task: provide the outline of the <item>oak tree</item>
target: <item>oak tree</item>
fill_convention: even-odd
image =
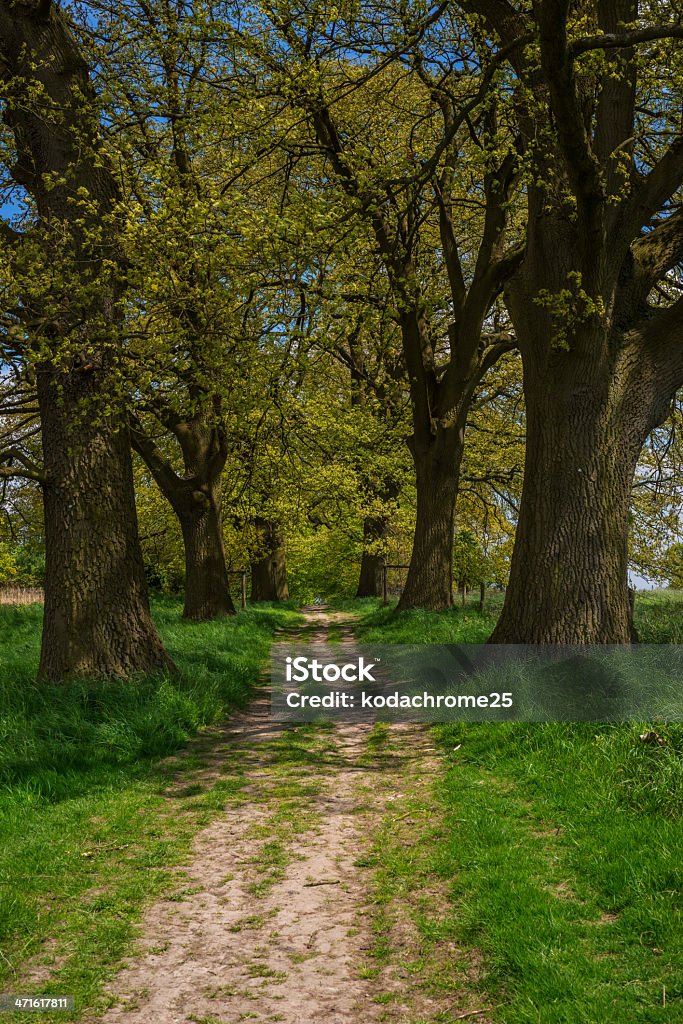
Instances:
[[[137,530],[129,440],[116,369],[121,356],[120,302],[125,283],[119,245],[120,189],[100,129],[98,104],[87,68],[64,13],[51,2],[17,3],[0,3],[0,70],[4,120],[14,140],[14,159],[8,169],[14,183],[30,197],[26,231],[18,235],[7,222],[2,227],[4,252],[16,284],[16,328],[12,344],[19,357],[33,364],[42,431],[43,466],[39,476],[44,495],[46,555],[45,613],[39,675],[52,682],[79,675],[129,676],[171,667],[151,618]]]

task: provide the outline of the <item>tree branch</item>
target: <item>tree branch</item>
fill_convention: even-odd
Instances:
[[[451,209],[449,201],[445,198],[443,188],[436,182],[434,186],[437,200],[439,219],[439,228],[445,262],[455,313],[459,316],[465,301],[467,292],[454,229]]]
[[[683,131],[671,143],[668,149],[641,182],[632,195],[623,205],[619,220],[619,233],[623,243],[628,244],[638,236],[643,226],[647,225],[675,192],[683,180]]]
[[[637,239],[632,248],[636,264],[636,277],[639,283],[639,293],[644,300],[652,288],[669,270],[683,260],[683,206],[674,213],[664,219],[656,228]]]
[[[592,235],[600,228],[600,223],[596,223],[595,214],[601,208],[605,198],[600,165],[592,150],[579,101],[567,36],[568,0],[545,0],[538,8],[541,49],[541,61],[544,75],[550,91],[552,109],[555,116],[558,139],[583,218]],[[595,239],[591,238],[591,245],[595,245]]]
[[[652,310],[628,332],[625,338],[626,343],[636,344],[646,356],[656,372],[657,392],[661,411],[672,399],[676,391],[683,387],[683,296],[669,306],[656,311]]]
[[[21,449],[13,446],[0,452],[0,462],[10,462],[9,466],[0,466],[0,476],[8,477],[13,476],[18,476],[33,480],[42,483],[46,483],[46,478],[43,472],[38,465],[31,460]],[[18,470],[10,464],[16,460],[22,468]]]
[[[516,338],[512,335],[508,335],[506,340],[498,341],[486,348],[483,354],[480,365],[481,369],[480,378],[505,354],[516,351],[518,347]]]
[[[636,63],[633,58],[634,52],[631,47],[628,54],[612,52],[606,61],[607,66],[601,77],[598,99],[593,140],[594,151],[605,173],[607,196],[626,195],[631,178],[633,165],[632,160],[634,144],[633,134],[636,88]],[[620,24],[628,24],[634,17],[634,0],[598,0],[598,27],[606,35],[614,33]],[[611,206],[607,216],[610,226],[618,217],[618,206]],[[569,43],[570,57],[574,43]]]
[[[142,458],[163,494],[175,508],[179,491],[187,486],[187,482],[176,473],[171,464],[159,451],[156,445],[146,432],[137,417],[131,414],[129,418],[129,426],[132,447]]]
[[[584,53],[598,49],[605,49],[628,48],[647,42],[667,38],[683,38],[683,25],[677,24],[654,26],[628,32],[599,34],[572,41],[567,48],[571,60]]]
[[[32,472],[24,469],[18,469],[8,466],[0,466],[0,478],[21,478],[31,480],[43,484],[47,483],[47,479],[44,474]]]
[[[531,26],[527,14],[519,11],[507,0],[461,0],[460,6],[465,10],[482,18],[490,32],[499,38],[504,47],[508,48],[508,56],[512,65],[518,74],[523,75],[524,71],[522,56],[523,47],[528,38],[528,34]]]
[[[434,94],[442,110],[444,118],[444,135],[437,145],[431,158],[424,164],[421,174],[414,179],[416,184],[423,184],[431,179],[435,173],[444,154],[452,144],[458,132],[467,121],[469,117],[482,103],[486,98],[497,70],[511,55],[533,39],[532,33],[527,32],[520,36],[516,36],[508,43],[493,53],[483,73],[476,93],[456,111],[452,108],[451,97],[440,87],[434,87]],[[424,76],[420,75],[424,82]]]

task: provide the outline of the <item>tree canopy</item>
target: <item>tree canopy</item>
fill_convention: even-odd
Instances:
[[[146,0],[49,3],[0,3],[0,75],[2,86],[0,263],[2,375],[3,574],[8,581],[33,574],[45,549],[46,618],[42,674],[51,679],[87,673],[121,675],[170,667],[148,613],[146,585],[183,586],[188,619],[234,614],[236,574],[249,567],[253,600],[335,593],[380,594],[385,563],[409,565],[398,608],[448,608],[455,583],[509,585],[494,640],[509,642],[629,642],[633,637],[627,582],[628,566],[659,579],[674,579],[679,529],[678,413],[673,404],[682,379],[683,156],[681,10],[671,2],[466,0],[442,3],[264,4]]]

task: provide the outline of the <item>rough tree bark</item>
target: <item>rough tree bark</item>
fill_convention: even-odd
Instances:
[[[647,173],[636,163],[634,141],[644,128],[636,122],[639,68],[635,47],[647,40],[683,35],[681,25],[639,27],[636,0],[598,0],[590,6],[600,31],[594,36],[568,38],[568,0],[542,0],[529,16],[503,0],[465,0],[463,6],[482,15],[503,43],[520,82],[517,108],[530,167],[525,259],[507,285],[506,295],[523,361],[527,419],[526,469],[516,543],[503,612],[491,640],[510,643],[628,643],[633,636],[627,586],[628,499],[636,463],[647,436],[666,416],[675,391],[683,385],[683,298],[654,303],[651,292],[666,282],[668,272],[683,260],[683,213],[668,204],[683,182],[683,136],[680,131],[680,83],[675,83],[679,128],[663,143],[658,119],[654,125],[661,154]],[[528,62],[522,41],[535,36],[540,43],[541,67]],[[581,55],[604,49],[603,70],[581,66]]]
[[[37,386],[41,417],[45,481],[43,485],[46,551],[44,620],[39,677],[53,682],[77,676],[130,676],[137,673],[151,673],[170,666],[149,613],[144,567],[138,539],[128,433],[118,420],[93,427],[85,421],[74,422],[73,410],[93,386],[87,374],[72,374],[68,380],[48,364],[37,367]]]
[[[251,563],[251,598],[252,602],[267,601],[280,601],[289,599],[286,566],[285,539],[283,530],[277,522],[257,516],[253,523],[258,537],[257,546],[260,555]]]
[[[572,360],[566,352],[556,351],[539,368],[527,359],[525,387],[527,415],[527,442],[524,489],[509,584],[504,609],[493,637],[498,642],[564,643],[628,643],[632,637],[632,622],[627,590],[629,501],[633,473],[648,432],[667,411],[666,401],[658,413],[643,379],[623,351],[609,373],[592,359]]]
[[[34,196],[39,220],[27,236],[15,239],[17,251],[28,244],[42,248],[48,266],[62,268],[52,279],[51,293],[35,296],[30,279],[24,279],[28,359],[34,344],[43,443],[46,534],[45,611],[39,677],[55,682],[74,676],[128,676],[172,667],[151,619],[138,537],[128,436],[124,413],[106,408],[117,391],[114,381],[117,341],[118,258],[115,222],[118,190],[99,139],[96,103],[86,67],[59,8],[43,0],[38,3],[0,4],[0,75],[5,85],[5,122],[13,132],[18,157],[10,173]]]
[[[188,619],[206,620],[235,614],[235,608],[229,591],[222,531],[222,524],[220,508],[220,495],[215,489],[201,490],[201,497],[194,493],[192,506],[185,515],[179,515],[185,550],[185,596],[183,617]]]
[[[362,554],[358,585],[356,593],[356,598],[380,597],[382,593],[382,575],[386,562],[386,558],[382,550],[388,536],[390,523],[386,516],[368,516],[364,518],[363,529],[363,541],[364,549]]]
[[[140,454],[179,520],[184,543],[185,561],[185,596],[183,616],[188,619],[206,620],[235,614],[235,608],[229,592],[222,528],[221,501],[221,476],[227,457],[227,439],[220,417],[220,410],[214,410],[214,416],[206,410],[187,420],[168,410],[156,412],[166,427],[177,439],[183,456],[184,476],[177,474],[168,459],[163,455],[137,419],[133,419],[131,436],[134,448]]]
[[[363,319],[362,314],[346,338],[346,346],[337,346],[337,353],[350,369],[352,407],[367,410],[369,415],[378,417],[386,431],[385,436],[390,436],[402,420],[403,412],[403,367],[398,352],[387,345],[381,329],[373,323],[372,337],[374,344],[373,358],[368,359],[368,353],[363,343]],[[386,549],[391,527],[389,504],[398,498],[401,487],[399,478],[368,465],[368,451],[361,449],[356,469],[360,480],[363,496],[373,508],[373,512],[365,515],[363,522],[363,547],[356,598],[382,597],[384,567],[386,563]]]
[[[411,444],[416,476],[417,509],[413,547],[405,586],[398,605],[399,610],[416,607],[438,610],[450,606],[452,601],[454,514],[459,482],[459,474],[464,444],[464,427],[458,426],[437,430],[436,435],[428,439],[426,445]]]

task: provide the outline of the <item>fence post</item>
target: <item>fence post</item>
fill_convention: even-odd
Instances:
[[[383,603],[385,606],[388,602],[387,579],[387,566],[383,564],[382,569],[382,591]]]
[[[241,575],[241,606],[243,610],[247,608],[247,574],[244,570]]]
[[[482,612],[484,609],[486,593],[486,586],[483,581],[480,585],[479,611]]]

